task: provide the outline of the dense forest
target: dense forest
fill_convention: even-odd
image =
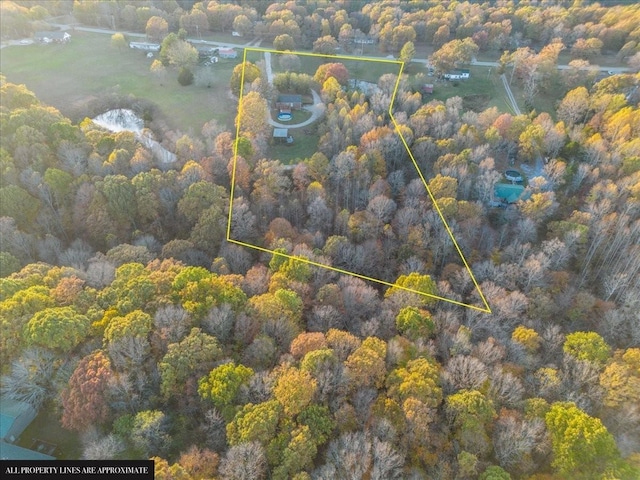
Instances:
[[[196,135],[162,129],[155,107],[146,99],[112,95],[101,99],[101,108],[131,108],[154,127],[156,138],[175,155],[175,162],[163,162],[131,132],[109,132],[90,120],[95,110],[72,120],[3,73],[0,82],[0,355],[2,395],[29,403],[81,439],[82,459],[154,458],[157,479],[638,479],[640,471],[640,8],[575,1],[506,2],[354,1],[281,3],[158,1],[2,2],[2,34],[19,39],[37,30],[50,15],[74,15],[82,24],[166,36],[168,32],[235,31],[276,44],[294,39],[296,48],[321,51],[326,43],[348,49],[358,35],[375,38],[382,54],[407,55],[407,44],[434,46],[433,65],[443,72],[459,63],[450,56],[492,52],[529,102],[561,85],[563,94],[554,112],[507,113],[496,108],[470,109],[457,95],[443,101],[429,99],[418,89],[426,74],[382,75],[372,95],[349,87],[349,62],[327,62],[304,77],[294,55],[281,55],[293,71],[276,76],[278,90],[318,90],[326,109],[315,128],[318,148],[289,165],[269,156],[271,129],[265,119],[273,92],[258,60],[239,66],[228,80],[230,103],[242,86],[241,110],[252,113],[238,127],[208,121]],[[525,195],[513,204],[494,206],[491,195],[511,160],[540,170],[526,182]],[[491,308],[491,314],[406,291],[402,286],[481,308],[481,300],[436,209],[437,203]],[[617,58],[629,71],[611,76],[588,71],[589,61],[603,54]],[[298,257],[390,282],[391,288],[289,258]],[[392,114],[429,186],[426,190],[387,111],[397,86]],[[258,251],[226,241],[229,218],[231,237],[287,256]],[[558,70],[558,56],[565,48],[572,59],[568,69]],[[241,68],[250,73],[239,86]]]

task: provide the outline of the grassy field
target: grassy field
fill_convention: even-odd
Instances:
[[[240,60],[222,60],[212,69],[216,76],[211,88],[192,86],[182,87],[176,82],[177,73],[170,70],[163,84],[149,72],[149,68],[154,59],[147,58],[143,51],[127,49],[120,51],[110,47],[110,35],[75,32],[70,43],[66,45],[29,45],[4,48],[0,57],[0,70],[11,82],[24,84],[43,101],[56,107],[64,114],[68,115],[81,108],[83,104],[105,93],[119,93],[149,100],[157,105],[170,126],[186,133],[199,134],[204,123],[213,119],[231,127],[237,106],[235,100],[228,98],[228,86],[233,68]]]
[[[288,131],[295,141],[291,144],[278,143],[269,146],[267,158],[276,159],[283,164],[288,165],[297,163],[297,160],[301,160],[312,156],[316,152],[319,136],[314,133],[305,133],[305,128],[292,129]],[[313,127],[308,127],[315,132]]]
[[[481,111],[494,106],[504,112],[511,112],[507,101],[505,92],[495,68],[491,69],[483,67],[472,67],[469,68],[471,77],[467,80],[453,81],[441,81],[435,82],[435,77],[427,77],[428,80],[434,81],[434,93],[429,97],[431,98],[443,101],[451,97],[458,96],[462,97],[465,108]]]

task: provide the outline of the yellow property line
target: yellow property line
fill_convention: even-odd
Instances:
[[[232,169],[229,212],[228,219],[226,241],[274,255],[278,255],[343,274],[348,275],[432,298],[486,313],[491,313],[491,309],[460,248],[421,171],[405,139],[393,114],[393,107],[399,86],[405,62],[387,59],[375,59],[363,57],[355,57],[335,55],[328,55],[304,52],[284,52],[270,49],[250,48],[245,48],[243,55],[243,66],[240,81],[240,90],[238,116],[236,124],[236,138],[234,142],[233,153],[234,157]],[[401,140],[412,161],[427,192],[461,259],[485,307],[484,308],[412,289],[381,280],[309,260],[305,258],[278,252],[262,247],[237,240],[231,238],[231,228],[237,159],[240,134],[241,114],[240,103],[244,90],[244,79],[247,51],[264,52],[280,54],[287,53],[291,54],[329,59],[338,59],[354,61],[368,61],[394,64],[399,66],[399,71],[394,89],[392,94],[388,113]]]

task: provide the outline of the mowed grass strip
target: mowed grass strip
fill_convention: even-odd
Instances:
[[[148,100],[156,104],[171,127],[192,134],[199,134],[204,123],[214,119],[224,125],[232,125],[238,103],[228,96],[230,78],[233,69],[240,60],[221,60],[212,70],[215,77],[210,88],[194,86],[184,87],[178,84],[176,70],[169,68],[163,84],[150,73],[150,66],[157,57],[147,59],[146,52],[130,49],[117,50],[110,46],[110,35],[74,32],[68,45],[38,45],[5,47],[0,58],[0,70],[10,82],[24,84],[44,102],[53,105],[64,114],[70,114],[73,107],[105,93],[118,93]]]

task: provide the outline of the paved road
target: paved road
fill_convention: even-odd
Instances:
[[[516,115],[520,115],[521,113],[516,101],[504,74],[503,73],[500,77],[502,81],[504,87],[506,91],[509,102],[510,103],[513,110]]]

